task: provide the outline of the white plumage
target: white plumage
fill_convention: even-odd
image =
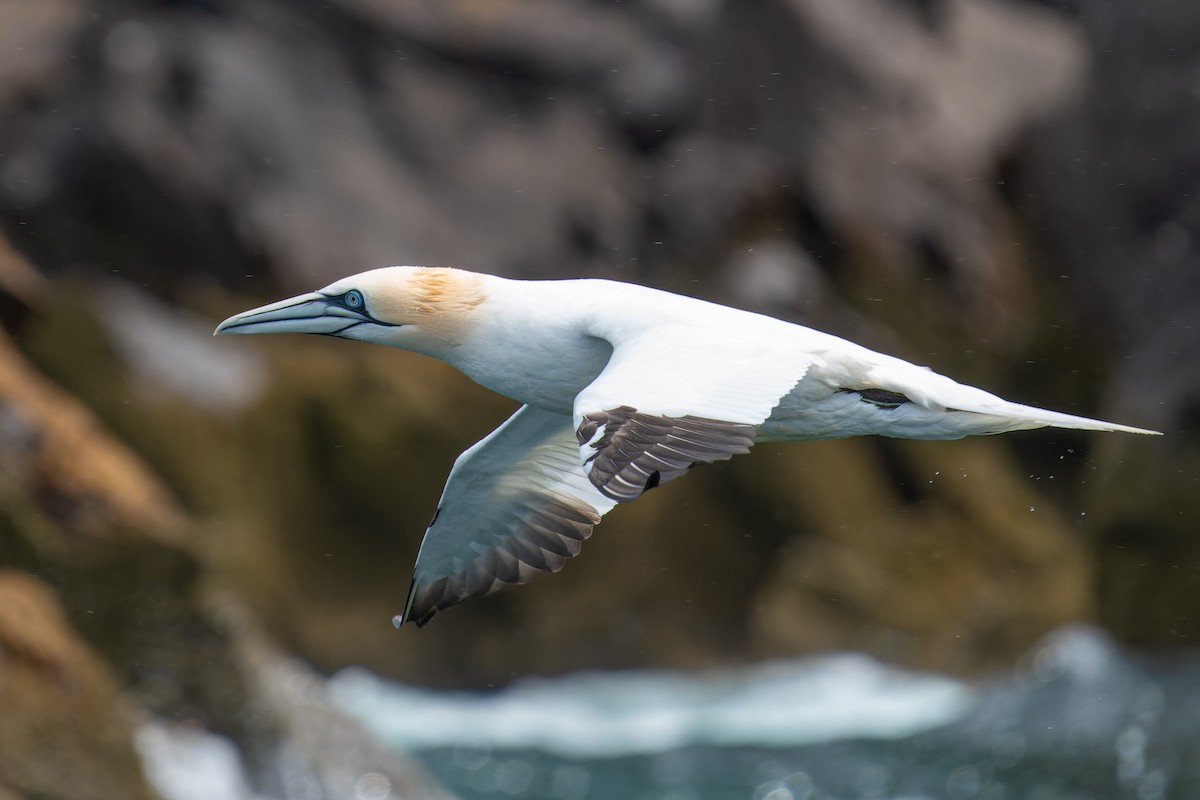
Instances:
[[[440,358],[485,386],[524,404],[508,421],[457,459],[420,550],[406,607],[395,621],[424,624],[439,610],[545,571],[558,571],[608,510],[684,473],[689,467],[746,452],[755,441],[807,440],[873,434],[905,438],[946,439],[1047,426],[1149,434],[1155,432],[1016,404],[923,368],[815,330],[773,318],[639,286],[602,280],[518,281],[446,268],[390,267],[345,278],[321,290],[235,315],[219,325],[215,333],[307,332],[390,345]]]

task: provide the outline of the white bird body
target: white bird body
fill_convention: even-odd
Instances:
[[[1139,433],[1151,431],[1021,405],[825,333],[774,318],[645,287],[602,280],[520,281],[444,268],[391,267],[351,276],[316,292],[236,315],[220,325],[217,333],[309,332],[396,346],[444,360],[484,386],[524,404],[510,420],[458,458],[422,546],[405,612],[396,621],[424,623],[439,609],[561,567],[604,513],[700,463],[730,458],[759,441],[807,440],[873,434],[905,438],[948,439],[1048,426]]]

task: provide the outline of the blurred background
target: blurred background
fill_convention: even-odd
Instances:
[[[789,800],[817,797],[1184,797],[1200,791],[1200,538],[1200,6],[1183,0],[324,0],[0,0],[0,799],[25,798],[750,797]],[[394,630],[421,535],[455,456],[506,418],[515,404],[420,356],[316,337],[210,338],[215,323],[237,311],[384,264],[446,264],[518,278],[604,277],[659,287],[807,323],[1026,403],[1165,431],[1161,439],[1052,430],[942,444],[866,439],[756,448],[753,456],[704,468],[610,515],[564,572],[451,610],[423,629]],[[850,721],[834,734],[801,722],[790,737],[764,734],[773,713],[824,701]],[[610,709],[617,748],[587,745],[605,725],[588,715],[559,736],[568,696]],[[633,745],[657,723],[636,714],[663,702],[679,736]],[[913,693],[911,726],[877,730],[883,706]],[[799,664],[792,687],[762,665]],[[534,736],[492,724],[524,715]],[[768,702],[738,705],[761,686]]]

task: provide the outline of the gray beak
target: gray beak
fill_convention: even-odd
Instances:
[[[227,334],[299,333],[335,335],[359,324],[373,321],[368,315],[347,308],[339,302],[318,292],[314,292],[280,301],[234,315],[222,322],[214,331],[214,335]]]

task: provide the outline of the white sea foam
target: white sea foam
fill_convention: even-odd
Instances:
[[[330,681],[333,700],[387,743],[410,750],[445,747],[534,748],[570,757],[601,757],[665,751],[692,745],[743,745],[786,746],[854,738],[900,738],[962,719],[974,705],[975,690],[950,678],[901,671],[854,653],[695,675],[660,672],[583,673],[552,679],[527,679],[500,691],[481,693],[435,691],[387,682],[361,669],[344,670]]]
[[[254,795],[250,788],[235,746],[230,740],[195,727],[171,723],[153,718],[139,725],[135,732],[135,745],[141,757],[146,776],[164,800],[250,800]]]

